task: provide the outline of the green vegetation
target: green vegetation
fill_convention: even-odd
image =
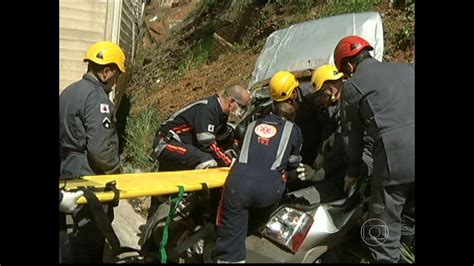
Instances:
[[[199,67],[207,62],[211,47],[212,43],[212,35],[209,35],[200,40],[199,40],[198,44],[191,49],[187,51],[185,56],[181,59],[176,72],[173,74],[171,79],[175,81],[179,80],[184,74],[191,70]]]
[[[376,5],[380,0],[331,0],[326,4],[321,5],[317,5],[314,1],[310,1],[298,0],[296,6],[296,10],[300,12],[290,17],[285,21],[284,27],[290,26],[290,25],[310,20],[339,15],[350,13],[355,13],[373,11]]]
[[[125,138],[126,142],[123,153],[124,157],[123,163],[125,172],[131,172],[131,169],[140,169],[143,171],[147,171],[152,170],[155,166],[147,159],[151,151],[152,142],[157,129],[164,118],[162,118],[158,109],[153,107],[149,107],[144,109],[136,114],[132,114],[127,118]]]

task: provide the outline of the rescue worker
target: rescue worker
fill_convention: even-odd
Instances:
[[[296,112],[295,122],[301,130],[304,141],[301,153],[303,166],[298,169],[299,173],[299,177],[303,180],[309,180],[304,178],[313,177],[315,172],[309,165],[313,164],[317,154],[316,150],[320,147],[322,136],[324,120],[320,117],[324,115],[324,110],[327,114],[326,108],[323,108],[318,95],[314,92],[303,96],[299,83],[295,76],[291,72],[285,71],[279,71],[271,78],[269,87],[271,92],[273,103],[283,102],[287,102],[291,104],[297,109]],[[309,186],[304,182],[292,182],[288,184],[288,189],[292,191]],[[322,173],[321,170],[318,174]]]
[[[291,72],[285,71],[279,71],[273,75],[270,81],[269,86],[273,102],[287,102],[293,106],[297,111],[298,105],[297,103],[301,101],[301,92],[299,87],[299,83],[296,78]]]
[[[151,157],[158,160],[159,164],[159,171],[172,171],[198,169],[202,169],[220,166],[230,166],[232,160],[232,156],[219,147],[216,140],[216,136],[227,130],[227,123],[228,117],[231,113],[238,117],[244,113],[250,101],[250,94],[248,90],[242,86],[238,85],[234,85],[227,88],[222,95],[215,95],[192,103],[179,110],[164,122],[161,125],[156,134],[153,144],[154,149],[152,153]],[[152,197],[150,208],[148,212],[148,219],[149,221],[165,197]]]
[[[341,96],[341,110],[342,132],[346,141],[349,164],[346,185],[346,190],[361,177],[360,166],[363,162],[362,158],[364,130],[374,141],[373,152],[373,167],[371,195],[369,205],[369,219],[373,219],[370,224],[366,224],[364,239],[367,243],[375,261],[397,263],[400,257],[400,240],[402,228],[402,212],[414,199],[414,183],[415,179],[414,164],[414,66],[409,64],[380,62],[372,58],[369,51],[374,50],[368,41],[358,36],[348,36],[341,39],[335,48],[334,53],[335,63],[338,69],[344,73],[349,78],[344,84]],[[371,235],[371,227],[379,229],[380,235]]]
[[[99,41],[89,48],[84,59],[88,64],[87,73],[83,75],[82,79],[68,86],[61,94],[59,100],[59,132],[61,168],[61,177],[67,177],[78,178],[85,175],[93,175],[116,174],[121,172],[121,166],[118,147],[118,137],[115,124],[114,107],[108,96],[114,87],[120,74],[125,72],[125,56],[120,47],[111,42]],[[73,215],[74,224],[72,236],[70,240],[72,261],[84,263],[95,262],[102,263],[105,238],[92,217],[86,204],[78,207],[77,211]],[[104,205],[104,210],[112,221],[113,217],[113,210],[111,205]]]
[[[294,118],[294,108],[287,102],[278,102],[273,104],[273,112],[264,118],[256,120],[248,125],[238,159],[233,165],[226,180],[220,202],[216,221],[217,229],[216,258],[218,263],[229,263],[245,262],[246,258],[245,240],[247,236],[249,212],[249,207],[266,208],[272,208],[280,199],[285,190],[287,177],[296,177],[296,168],[301,160],[300,151],[302,144],[302,138],[300,128],[285,118]]]
[[[340,89],[342,86],[343,74],[337,71],[336,67],[332,65],[322,65],[315,70],[312,75],[311,82],[314,89],[314,101],[316,108],[311,114],[313,124],[320,123],[318,129],[322,140],[319,144],[318,152],[312,151],[313,154],[318,154],[312,165],[315,169],[308,165],[300,165],[298,171],[302,172],[304,166],[304,173],[298,176],[304,181],[322,181],[325,177],[326,173],[342,172],[343,178],[345,174],[344,161],[344,153],[341,154],[341,149],[335,149],[329,158],[329,162],[323,168],[324,157],[328,155],[330,150],[334,145],[336,131],[338,130],[339,114],[339,105]],[[340,189],[342,193],[343,184],[340,184]],[[337,193],[331,193],[332,196]],[[306,123],[310,123],[308,120]]]
[[[192,103],[184,107],[175,113],[162,124],[155,137],[153,145],[154,148],[153,157],[158,158],[160,171],[173,171],[178,170],[201,169],[220,166],[229,166],[233,159],[227,154],[217,145],[216,138],[216,134],[227,130],[227,121],[230,113],[241,116],[247,107],[250,101],[250,95],[247,89],[237,84],[226,89],[222,95],[215,95]]]
[[[317,153],[315,153],[319,146],[322,138],[321,133],[322,124],[320,119],[315,119],[315,115],[318,115],[321,110],[319,100],[315,93],[308,93],[304,96],[303,94],[298,81],[293,73],[286,71],[279,71],[271,78],[270,85],[271,95],[274,102],[289,101],[297,110],[294,123],[297,124],[302,131],[304,142],[301,152],[303,159],[303,163],[310,165],[314,162]],[[296,183],[292,183],[291,187],[299,185]]]
[[[274,74],[270,80],[269,85],[269,92],[273,103],[282,102],[286,102],[292,105],[296,109],[300,108],[298,103],[301,101],[301,92],[299,87],[299,83],[296,78],[291,72],[287,71],[279,71]],[[242,139],[248,123],[257,119],[262,118],[271,113],[272,109],[272,105],[266,105],[263,107],[256,106],[256,109],[254,109],[252,115],[247,116],[248,121],[241,121],[237,126],[235,130],[238,139]]]
[[[316,159],[313,164],[314,170],[308,165],[300,166],[298,171],[303,173],[299,175],[300,180],[319,181],[326,181],[318,184],[322,202],[331,201],[344,197],[344,177],[346,176],[347,166],[346,155],[341,131],[340,120],[340,97],[344,80],[344,75],[333,65],[322,65],[316,69],[313,73],[311,81],[316,95],[319,101],[319,105],[320,109],[317,113],[317,119],[322,124],[321,129],[321,134],[325,140],[321,142]],[[361,165],[363,176],[368,176],[371,172],[372,160],[370,152],[371,146],[371,140],[366,138],[364,144],[364,164]]]

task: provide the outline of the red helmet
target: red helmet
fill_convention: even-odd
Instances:
[[[347,36],[341,39],[337,45],[334,51],[334,62],[338,70],[341,71],[342,60],[347,57],[351,57],[356,55],[364,49],[368,48],[369,50],[373,50],[373,47],[364,39],[358,36],[353,35],[351,36]]]

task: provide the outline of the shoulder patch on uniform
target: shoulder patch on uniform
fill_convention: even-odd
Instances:
[[[111,122],[109,118],[107,117],[105,117],[102,122],[103,126],[107,129],[109,129],[111,126]]]
[[[254,132],[259,136],[266,139],[274,137],[277,133],[277,130],[275,126],[263,123],[255,127]]]
[[[100,104],[100,112],[103,113],[110,113],[109,106],[108,104]]]
[[[208,127],[208,131],[210,132],[214,132],[215,126],[213,124],[209,124]]]

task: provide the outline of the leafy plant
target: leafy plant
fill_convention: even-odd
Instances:
[[[127,118],[125,138],[126,142],[123,154],[124,158],[124,168],[129,170],[134,169],[152,169],[154,166],[148,159],[151,149],[153,138],[156,131],[163,118],[157,108],[150,107],[144,109],[137,114],[133,114]]]

